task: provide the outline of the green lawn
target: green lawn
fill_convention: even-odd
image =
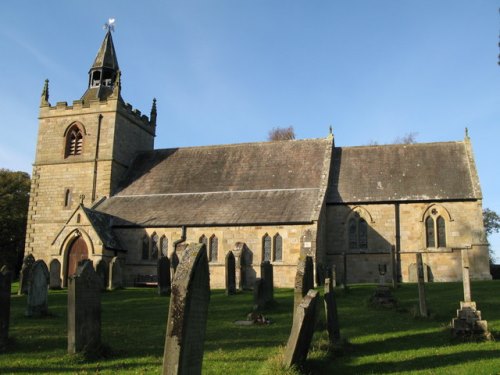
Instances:
[[[370,307],[367,301],[374,289],[373,285],[353,285],[347,294],[337,290],[341,334],[348,342],[328,354],[326,335],[321,329],[316,332],[311,352],[303,373],[323,374],[500,374],[500,342],[466,343],[451,339],[446,326],[456,313],[462,293],[460,282],[427,285],[428,305],[433,317],[425,319],[412,317],[418,302],[417,285],[404,285],[395,292],[400,304],[398,310],[383,310]],[[50,291],[49,298],[50,317],[38,319],[24,317],[26,296],[12,295],[10,335],[12,339],[8,352],[0,354],[0,373],[30,374],[41,373],[159,374],[161,366],[169,298],[156,295],[156,290],[131,288],[124,290],[104,293],[102,297],[102,339],[109,349],[107,357],[96,360],[84,360],[82,356],[70,356],[66,354],[66,291]],[[203,374],[281,374],[275,363],[289,336],[293,295],[290,289],[275,290],[276,306],[264,313],[273,321],[272,325],[247,327],[234,325],[233,321],[245,319],[252,306],[252,292],[227,297],[221,290],[212,291],[209,313],[203,368]],[[500,339],[500,292],[500,281],[472,283],[473,297],[492,331]]]

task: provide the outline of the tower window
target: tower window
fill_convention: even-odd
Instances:
[[[64,208],[70,208],[71,204],[72,193],[71,190],[72,189],[66,188],[64,194]]]
[[[65,157],[73,156],[82,154],[83,146],[83,133],[78,125],[74,124],[68,131],[66,135],[66,142]]]

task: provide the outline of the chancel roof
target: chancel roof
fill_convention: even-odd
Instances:
[[[326,190],[332,146],[332,139],[283,141],[158,150],[142,153],[134,161],[119,193],[99,205],[96,210],[115,216],[114,224],[128,226],[229,225],[295,223],[317,221]]]
[[[467,137],[463,142],[451,142],[352,147],[336,147],[333,151],[329,186],[326,198],[327,203],[342,203],[400,201],[461,200],[481,198],[481,192],[469,141]]]

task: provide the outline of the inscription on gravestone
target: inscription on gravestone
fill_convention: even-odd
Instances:
[[[101,286],[101,281],[95,272],[91,262],[83,262],[78,266],[75,274],[69,278],[68,293],[68,353],[73,354],[98,348],[100,344],[101,330],[101,304],[100,300]]]
[[[162,373],[166,375],[177,374],[201,374],[208,307],[210,298],[209,271],[206,245],[191,243],[185,251],[175,273],[172,284],[172,291],[168,316],[166,338],[164,352]]]
[[[2,351],[7,347],[10,317],[11,286],[11,282],[12,278],[11,273],[4,265],[0,271],[0,351]]]
[[[61,289],[62,282],[61,277],[61,264],[58,259],[53,259],[50,263],[49,267],[50,269],[50,279],[49,288],[53,290],[56,290]]]
[[[28,316],[42,316],[48,314],[48,287],[50,276],[48,268],[43,260],[36,260],[32,267],[30,280],[28,288],[27,307],[25,315]]]
[[[35,261],[35,257],[31,254],[29,254],[23,258],[23,264],[20,272],[19,287],[18,293],[19,295],[24,294],[28,294],[28,287],[30,280],[32,267]]]
[[[158,262],[157,268],[158,280],[158,293],[162,296],[166,296],[170,295],[171,291],[171,282],[170,263],[167,257],[161,256]]]

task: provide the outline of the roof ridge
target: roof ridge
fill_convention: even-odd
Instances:
[[[463,139],[458,141],[449,141],[427,142],[421,142],[408,144],[402,143],[393,144],[393,143],[377,145],[370,145],[348,146],[336,146],[335,148],[345,149],[349,149],[372,148],[378,148],[385,147],[383,148],[396,147],[420,147],[432,145],[453,144],[462,144],[464,143]]]

